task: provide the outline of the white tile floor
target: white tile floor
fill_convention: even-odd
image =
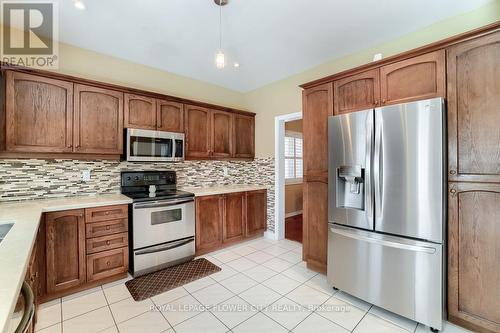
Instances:
[[[393,314],[341,292],[335,292],[328,284],[325,276],[309,270],[301,260],[301,244],[287,240],[273,241],[261,238],[204,256],[222,268],[220,272],[151,298],[141,302],[134,302],[122,280],[47,303],[40,306],[36,331],[40,333],[88,333],[101,332],[105,333],[164,332],[170,333],[263,332],[295,332],[299,333],[340,332],[370,333],[374,332],[401,333],[413,332],[420,333],[430,332],[427,328],[412,321]],[[469,332],[446,322],[444,333],[460,333]]]

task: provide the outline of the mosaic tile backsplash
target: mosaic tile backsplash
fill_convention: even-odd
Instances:
[[[0,202],[72,196],[112,193],[120,193],[120,171],[162,170],[173,170],[177,171],[178,187],[204,187],[241,184],[264,185],[268,186],[268,230],[274,231],[274,158],[259,158],[252,161],[188,161],[177,163],[138,163],[111,161],[55,160],[40,160],[36,159],[20,160],[0,160]],[[81,181],[81,174],[82,170],[90,170],[92,179],[88,182]],[[223,174],[226,167],[228,176]]]

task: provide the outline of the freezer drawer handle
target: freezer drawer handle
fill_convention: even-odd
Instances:
[[[135,255],[142,255],[154,253],[161,252],[173,249],[179,247],[180,247],[189,243],[194,242],[194,238],[191,238],[186,240],[178,242],[167,244],[163,246],[159,246],[141,250],[135,252]]]
[[[403,249],[418,252],[423,252],[432,254],[436,252],[436,249],[431,247],[419,246],[406,244],[393,241],[382,240],[349,232],[343,231],[338,229],[330,228],[332,232],[340,235],[354,239],[368,242],[380,245]]]

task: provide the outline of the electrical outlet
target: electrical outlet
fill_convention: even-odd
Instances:
[[[89,170],[83,170],[81,174],[81,177],[82,181],[87,182],[91,180],[91,171]]]
[[[227,167],[223,167],[223,176],[225,177],[229,176],[229,172]]]

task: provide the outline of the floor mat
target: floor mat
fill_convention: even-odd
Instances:
[[[215,273],[222,269],[204,258],[200,258],[195,260],[175,266],[163,269],[163,270],[135,278],[126,282],[125,284],[135,301],[140,301],[162,293]]]

